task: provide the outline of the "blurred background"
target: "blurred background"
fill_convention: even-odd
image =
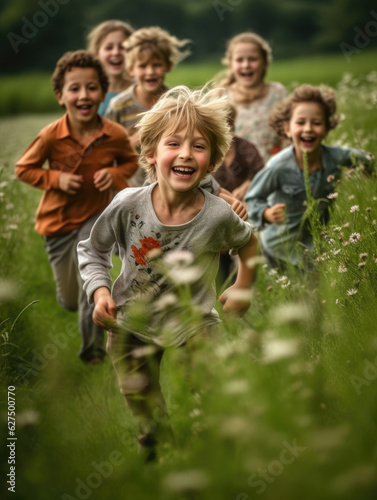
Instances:
[[[276,0],[141,0],[130,2],[118,0],[0,0],[0,29],[2,40],[0,47],[0,115],[59,112],[59,107],[51,88],[50,78],[58,59],[64,52],[85,47],[87,33],[103,20],[118,19],[129,22],[135,29],[150,25],[158,25],[180,38],[191,38],[191,55],[168,75],[167,83],[172,86],[179,84],[199,87],[225,68],[221,64],[227,41],[237,33],[248,30],[255,31],[268,40],[273,49],[273,63],[269,70],[268,79],[280,81],[287,86],[305,82],[315,84],[324,83],[335,86],[346,72],[360,78],[376,69],[377,39],[377,8],[374,0],[291,0],[283,2]]]
[[[228,38],[241,31],[252,30],[267,38],[272,45],[275,58],[289,58],[320,53],[339,52],[341,42],[354,45],[355,26],[364,27],[371,19],[370,10],[377,9],[375,0],[289,0],[284,2],[276,0],[173,0],[140,0],[132,2],[116,0],[0,0],[0,28],[2,40],[0,51],[0,74],[8,74],[29,70],[52,71],[58,57],[65,51],[81,48],[85,45],[85,36],[92,27],[104,20],[115,18],[127,21],[135,28],[150,25],[159,25],[181,38],[193,39],[191,61],[220,60]],[[372,39],[370,44],[376,44],[376,40]]]

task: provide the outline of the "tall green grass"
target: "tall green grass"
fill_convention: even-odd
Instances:
[[[177,450],[160,447],[160,462],[146,466],[138,455],[135,444],[136,426],[122,399],[110,361],[89,369],[76,357],[80,343],[75,314],[63,311],[56,303],[54,285],[41,237],[33,229],[33,220],[41,192],[15,180],[13,170],[15,162],[32,139],[55,115],[33,115],[0,119],[0,348],[2,421],[6,430],[7,386],[16,386],[17,435],[16,498],[61,499],[153,499],[248,500],[252,498],[374,500],[377,491],[376,460],[377,377],[376,306],[377,253],[376,248],[377,214],[377,182],[357,169],[342,177],[329,225],[320,229],[321,254],[312,258],[316,270],[304,276],[276,274],[262,265],[258,269],[251,309],[243,319],[224,318],[216,339],[198,345],[192,357],[191,374],[198,394],[192,395],[185,382],[175,350],[165,352],[161,378],[177,440]],[[328,142],[358,146],[376,153],[374,106],[376,98],[375,74],[366,77],[345,77],[337,86],[340,109],[346,118],[332,134]],[[2,484],[9,470],[6,431],[1,442]]]

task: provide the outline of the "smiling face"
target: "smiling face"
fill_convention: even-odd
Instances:
[[[126,39],[124,32],[120,30],[111,32],[104,37],[99,47],[98,53],[98,57],[103,65],[108,76],[113,77],[121,76],[124,72],[125,68],[125,50],[123,46],[123,43]]]
[[[198,186],[200,182],[207,173],[212,171],[214,167],[210,166],[211,149],[206,139],[196,128],[192,134],[187,134],[187,127],[170,135],[162,136],[153,155],[147,157],[148,164],[155,166],[158,181],[160,186],[167,187],[170,191],[179,192],[186,192]]]
[[[328,130],[327,131],[325,112],[322,104],[315,102],[302,102],[294,105],[289,122],[284,123],[284,129],[287,137],[291,139],[294,146],[296,158],[302,158],[303,152],[312,155],[320,152],[322,140],[326,137]]]
[[[152,57],[146,57],[141,59],[136,60],[132,67],[128,70],[130,75],[137,80],[138,90],[147,95],[154,95],[160,92],[163,86],[166,73],[170,71],[172,65],[168,65],[162,58]]]
[[[59,104],[65,107],[69,118],[70,125],[77,129],[87,128],[88,129],[97,125],[97,112],[99,105],[103,100],[105,95],[101,87],[98,74],[95,68],[89,67],[84,68],[78,67],[73,67],[70,71],[66,71],[64,78],[64,84],[61,91],[57,90],[56,94]]]
[[[233,48],[230,59],[230,68],[235,78],[235,82],[241,86],[251,88],[260,85],[263,81],[268,65],[264,59],[261,50],[257,44],[245,42],[241,42],[236,44]]]

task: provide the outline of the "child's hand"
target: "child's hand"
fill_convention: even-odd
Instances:
[[[231,206],[231,207],[236,214],[243,220],[246,221],[248,216],[247,211],[247,207],[246,203],[239,200],[234,200]]]
[[[224,313],[229,313],[237,316],[241,316],[245,314],[248,309],[250,305],[251,299],[251,293],[250,289],[243,289],[233,285],[223,292],[219,298],[219,302],[223,304],[223,309]]]
[[[59,189],[69,194],[75,194],[79,191],[82,186],[83,180],[83,176],[69,173],[66,172],[62,172],[59,177]]]
[[[104,191],[112,187],[113,185],[113,177],[109,171],[109,170],[105,168],[95,172],[95,173],[93,177],[94,185],[99,191]]]
[[[110,292],[107,288],[103,287],[98,289],[94,293],[94,297],[95,307],[93,313],[93,321],[99,326],[105,329],[109,330],[112,326],[116,324],[117,312],[117,308],[115,302],[111,296]]]
[[[285,215],[286,211],[286,204],[284,203],[278,203],[280,204],[276,204],[271,207],[267,208],[264,212],[263,216],[266,221],[271,223],[280,224],[284,223],[286,219]]]

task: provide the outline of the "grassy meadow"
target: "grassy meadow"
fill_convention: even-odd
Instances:
[[[201,500],[298,499],[371,500],[377,497],[377,341],[376,337],[377,271],[377,178],[367,178],[358,167],[343,174],[328,226],[319,229],[320,247],[318,255],[313,255],[314,271],[303,276],[276,274],[262,264],[258,268],[251,309],[243,319],[224,318],[217,339],[198,345],[192,359],[192,381],[198,392],[193,396],[184,381],[176,351],[168,350],[164,356],[161,377],[177,442],[176,449],[160,446],[158,463],[144,464],[135,446],[136,427],[119,392],[111,363],[88,367],[76,357],[80,344],[76,314],[63,311],[56,302],[54,284],[41,237],[33,229],[34,215],[42,192],[16,181],[13,172],[16,161],[41,128],[59,115],[54,114],[27,114],[0,118],[0,342],[2,439],[0,453],[2,486],[7,498],[49,500],[95,499],[148,500],[196,499]],[[336,87],[340,111],[345,118],[329,136],[328,143],[358,147],[376,154],[376,131],[377,74],[368,52],[355,56],[352,62],[323,58],[275,63],[269,76],[291,86],[293,82],[328,83]],[[7,491],[10,469],[9,424],[7,432],[7,391],[9,387],[16,401],[15,494]],[[216,72],[202,66],[195,72],[188,69],[194,85],[202,84]],[[25,76],[23,93],[33,95],[33,80]]]

